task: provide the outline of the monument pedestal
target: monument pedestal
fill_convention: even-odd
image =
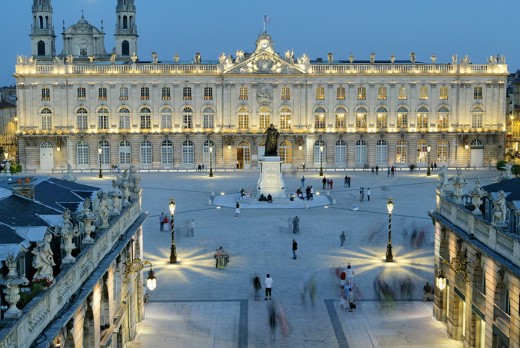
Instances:
[[[258,181],[257,187],[258,191],[258,195],[263,194],[267,197],[269,193],[275,199],[282,199],[286,198],[284,182],[282,176],[282,162],[279,156],[265,156],[259,161],[260,167],[260,177]]]

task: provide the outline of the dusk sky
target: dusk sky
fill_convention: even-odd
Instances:
[[[468,54],[472,63],[483,64],[490,55],[505,54],[510,73],[520,69],[520,35],[516,19],[520,6],[520,0],[440,0],[427,2],[415,0],[381,0],[363,1],[341,0],[315,1],[307,0],[266,0],[262,1],[240,0],[207,0],[189,1],[167,0],[137,0],[138,57],[143,60],[151,60],[151,51],[157,51],[160,60],[171,61],[174,54],[179,53],[181,60],[191,60],[196,52],[200,52],[203,60],[216,60],[222,52],[234,55],[236,50],[252,52],[257,36],[262,32],[264,13],[272,20],[266,27],[273,40],[275,48],[281,55],[290,48],[298,58],[305,52],[312,60],[318,57],[326,58],[328,52],[332,52],[335,59],[347,59],[351,51],[357,59],[368,60],[372,51],[376,54],[376,59],[388,59],[393,52],[398,59],[409,59],[410,52],[415,52],[418,61],[429,62],[432,53],[438,57],[437,63],[449,63],[453,54],[458,54],[459,59]],[[17,54],[30,55],[31,0],[4,0],[3,13],[0,29],[5,40],[0,57],[0,85],[14,84],[13,72]],[[83,8],[85,18],[99,29],[104,20],[105,48],[110,53],[114,45],[115,12],[116,0],[53,0],[57,53],[61,53],[63,19],[66,27],[78,22]]]

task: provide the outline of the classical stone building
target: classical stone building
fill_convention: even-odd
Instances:
[[[452,166],[489,166],[503,157],[505,136],[505,83],[508,74],[504,56],[490,56],[485,64],[473,64],[468,57],[454,57],[450,63],[439,63],[434,55],[429,63],[419,62],[414,52],[404,61],[393,56],[381,59],[374,54],[365,60],[352,56],[338,59],[330,52],[325,59],[311,59],[305,53],[298,57],[290,50],[279,56],[269,33],[263,32],[249,51],[239,50],[232,54],[215,54],[215,61],[203,60],[198,52],[188,59],[159,57],[152,51],[150,61],[138,54],[137,11],[133,0],[117,0],[116,12],[115,52],[107,55],[103,46],[104,31],[91,25],[82,17],[79,22],[63,31],[63,52],[57,55],[50,0],[33,0],[32,57],[18,57],[15,76],[17,81],[19,124],[19,157],[23,168],[39,170],[64,169],[68,161],[74,169],[108,168],[115,163],[124,169],[133,164],[140,168],[159,169],[193,168],[202,162],[209,168],[211,152],[213,167],[255,168],[264,151],[263,132],[272,123],[280,130],[279,153],[285,167],[301,167],[304,162],[308,168],[358,168],[387,165],[424,167],[430,162]]]
[[[452,338],[463,341],[464,347],[520,347],[520,179],[508,179],[510,175],[510,167],[500,178],[501,182],[481,187],[477,177],[474,188],[464,193],[463,189],[467,182],[459,173],[450,180],[441,172],[441,183],[438,187],[436,209],[430,213],[435,225],[435,249],[434,256],[437,280],[434,298],[434,315],[437,319],[446,323],[448,332]]]
[[[73,175],[68,174],[64,180],[42,177],[14,178],[15,184],[4,181],[0,184],[0,260],[2,264],[0,282],[2,309],[0,324],[0,347],[122,347],[136,336],[136,323],[144,319],[144,308],[143,271],[148,271],[148,262],[143,260],[143,236],[142,227],[147,215],[141,211],[141,192],[135,172],[132,168],[114,180],[112,191],[106,192],[94,187],[75,183]]]

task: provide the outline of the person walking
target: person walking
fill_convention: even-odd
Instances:
[[[292,244],[293,259],[297,259],[298,245],[295,239],[293,239]]]
[[[353,286],[353,278],[354,272],[350,264],[350,262],[347,267],[346,273],[347,278],[347,282],[346,286],[351,287]]]
[[[255,276],[253,280],[253,284],[254,290],[255,301],[259,300],[260,296],[261,284],[260,280],[258,276]]]
[[[162,212],[160,216],[159,217],[160,227],[160,231],[164,231],[165,217],[166,219],[166,217],[163,212]]]
[[[364,199],[364,189],[362,186],[360,189],[360,201],[361,203]]]
[[[194,219],[192,219],[190,225],[189,229],[189,233],[190,237],[194,237],[195,223]]]
[[[326,189],[327,180],[325,176],[324,176],[322,180],[322,188],[325,189]]]
[[[354,303],[353,296],[353,292],[352,288],[348,288],[347,300],[348,304],[349,312],[352,312],[356,307]]]
[[[238,201],[236,203],[235,213],[235,217],[239,217],[240,213],[240,205]]]
[[[270,275],[271,274],[267,274],[265,279],[264,282],[265,292],[265,296],[264,300],[272,300],[272,296],[271,298],[272,292],[272,288],[273,280]]]
[[[346,237],[345,235],[345,231],[342,231],[341,235],[340,233],[340,239],[341,243],[340,246],[343,247],[345,242]]]
[[[302,176],[301,181],[301,187],[304,188],[305,186],[305,178],[306,177]]]
[[[333,181],[332,177],[329,181],[330,188],[332,191],[333,187]]]
[[[370,194],[370,188],[367,188],[367,201],[370,201],[370,196],[371,192]]]
[[[296,234],[300,232],[299,229],[299,220],[298,216],[295,216],[293,220],[293,234]]]

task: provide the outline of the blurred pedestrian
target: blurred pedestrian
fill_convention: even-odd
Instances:
[[[370,201],[370,194],[371,196],[370,188],[367,188],[367,201]]]
[[[260,296],[261,284],[260,280],[258,276],[255,276],[253,280],[254,293],[255,297],[255,301],[259,300]]]
[[[166,217],[162,211],[161,214],[159,217],[160,227],[160,231],[164,231],[165,217],[166,219]]]
[[[353,280],[354,272],[350,264],[350,262],[347,267],[347,272],[346,270],[347,276],[347,285],[348,287],[352,287],[353,285]]]
[[[340,245],[342,248],[345,242],[346,237],[345,235],[345,231],[341,231],[343,232],[340,235],[340,239],[341,243]]]
[[[239,217],[240,213],[240,205],[238,201],[236,202],[235,217]]]
[[[272,300],[271,296],[272,294],[272,288],[273,280],[270,276],[270,274],[267,274],[265,280],[264,279],[265,292],[265,296],[266,296],[264,300]]]
[[[299,220],[298,216],[295,216],[293,220],[293,234],[296,234],[300,232],[299,229]]]
[[[293,259],[297,259],[298,247],[298,245],[294,238],[293,240],[292,243],[292,245]]]

